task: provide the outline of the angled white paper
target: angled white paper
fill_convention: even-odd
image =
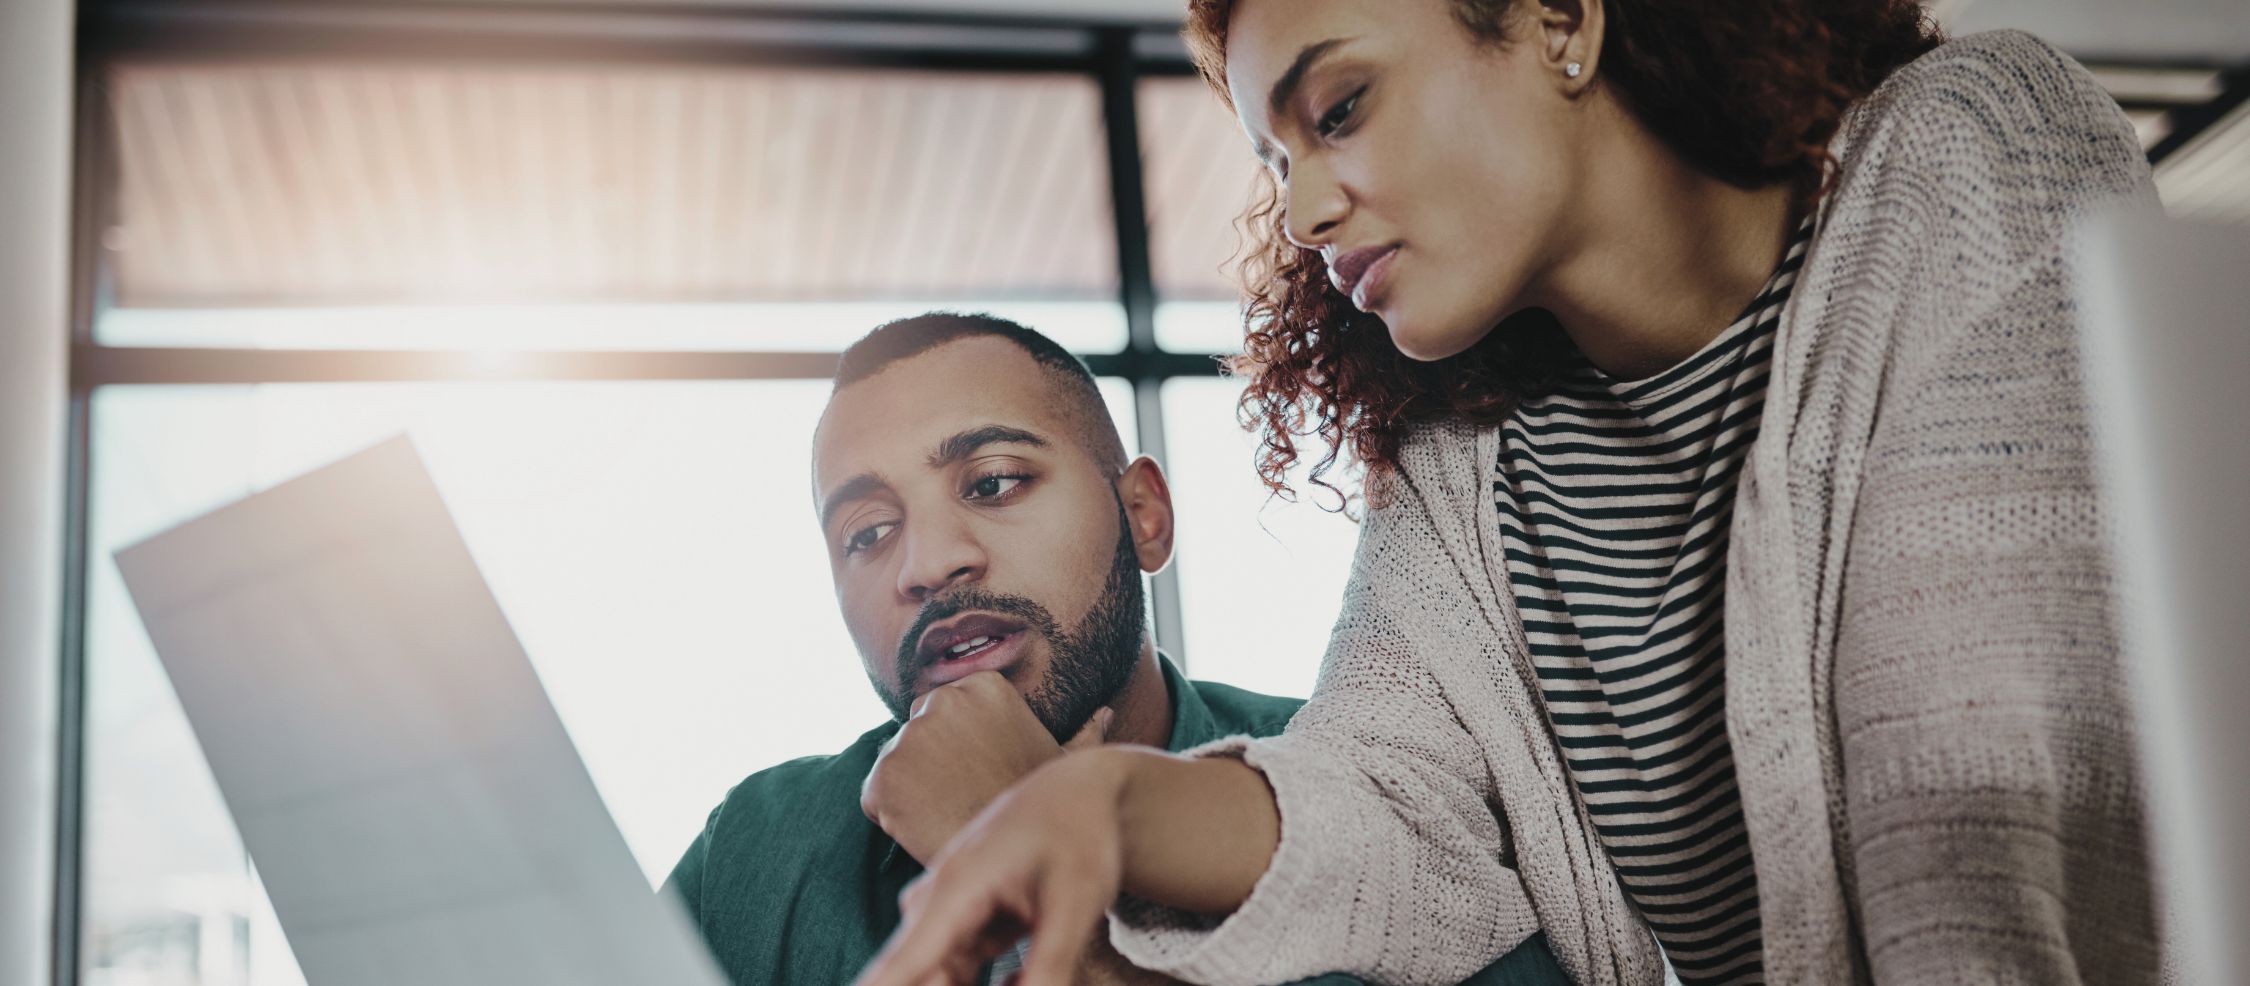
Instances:
[[[725,981],[679,910],[650,891],[410,442],[401,437],[196,519],[119,553],[117,561],[310,986],[724,986]]]

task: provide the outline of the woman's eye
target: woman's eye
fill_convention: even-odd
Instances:
[[[969,492],[971,499],[990,499],[1004,496],[1016,489],[1025,481],[1026,477],[1011,475],[993,475],[979,478],[971,486]]]
[[[1363,87],[1335,104],[1321,117],[1316,126],[1317,133],[1323,138],[1333,137],[1349,122],[1358,103],[1366,91]]]
[[[848,556],[871,548],[895,525],[890,523],[881,523],[858,529],[847,536],[843,545],[843,553]]]

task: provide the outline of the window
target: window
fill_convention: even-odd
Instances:
[[[302,980],[193,737],[110,561],[112,552],[177,522],[398,433],[410,432],[627,841],[652,883],[662,878],[724,791],[748,772],[797,756],[834,752],[887,714],[869,690],[829,588],[803,476],[830,356],[879,322],[933,308],[992,311],[1031,324],[1090,360],[1128,443],[1163,453],[1179,504],[1179,561],[1156,580],[1157,633],[1196,675],[1286,694],[1310,689],[1354,529],[1311,506],[1267,508],[1231,408],[1239,384],[1215,378],[1208,357],[1239,346],[1230,225],[1255,174],[1229,117],[1179,62],[1113,28],[998,29],[990,56],[973,47],[902,59],[894,49],[762,43],[725,58],[694,38],[671,58],[420,57],[456,19],[476,38],[519,14],[392,13],[414,58],[389,57],[361,31],[282,19],[226,36],[227,57],[174,57],[195,43],[161,30],[94,58],[109,115],[94,130],[99,303],[77,353],[86,408],[80,718],[77,908],[65,915],[81,947],[76,981],[102,986],[299,986]],[[1137,140],[1142,168],[1112,177],[1113,154]],[[1131,184],[1147,206],[1121,229],[1113,217]],[[759,36],[811,37],[834,25],[815,19]],[[1135,105],[1138,133],[1117,133],[1117,96]],[[598,14],[612,28],[672,15]],[[697,25],[764,19],[735,11]]]
[[[1309,695],[1334,621],[1358,528],[1352,522],[1317,505],[1336,505],[1324,491],[1305,491],[1302,470],[1292,478],[1301,498],[1294,503],[1271,497],[1253,470],[1256,438],[1236,425],[1240,381],[1182,377],[1164,382],[1160,399],[1167,430],[1165,447],[1179,515],[1178,572],[1182,638],[1196,675],[1276,694]],[[1143,79],[1139,91],[1150,214],[1150,250],[1159,300],[1154,319],[1156,342],[1166,351],[1229,354],[1241,349],[1240,289],[1233,264],[1243,245],[1237,221],[1258,188],[1258,166],[1233,116],[1198,77]]]
[[[1299,495],[1294,503],[1271,497],[1251,467],[1257,439],[1232,425],[1241,382],[1224,379],[1176,379],[1165,383],[1162,398],[1170,431],[1167,449],[1178,516],[1178,559],[1184,636],[1196,675],[1274,694],[1310,695],[1336,614],[1359,529],[1349,518],[1320,508],[1337,504],[1327,491],[1306,490],[1302,468],[1290,478]]]
[[[1241,293],[1235,270],[1244,243],[1238,221],[1258,188],[1259,167],[1233,116],[1198,77],[1147,79],[1139,85],[1145,166],[1149,183],[1151,252],[1160,299],[1155,326],[1157,344],[1169,351],[1231,353],[1241,349],[1241,331],[1238,304]]]
[[[659,883],[724,792],[751,770],[801,756],[834,752],[889,715],[873,695],[835,606],[807,482],[811,433],[828,391],[821,381],[330,385],[108,387],[97,397],[91,543],[94,575],[88,607],[85,895],[89,981],[138,982],[136,967],[161,982],[262,983],[265,966],[289,964],[210,774],[114,568],[110,554],[170,525],[404,431],[412,434],[467,542],[644,872]],[[1131,444],[1130,386],[1110,379],[1102,387]]]
[[[1116,302],[1119,276],[1106,187],[1098,85],[1087,76],[662,66],[255,62],[125,64],[110,72],[119,174],[115,222],[103,242],[112,252],[118,314],[96,327],[102,341],[117,344],[488,348],[529,343],[548,349],[602,340],[601,348],[841,348],[863,331],[862,313],[740,308],[744,303],[883,302],[899,307],[988,303]],[[552,306],[597,305],[567,314],[556,338],[527,334],[525,318],[480,320],[462,306]],[[1090,351],[1115,351],[1123,340],[1119,317],[1107,335],[1080,333]],[[305,307],[363,310],[345,318],[303,318]],[[177,314],[177,310],[235,309],[225,319]]]

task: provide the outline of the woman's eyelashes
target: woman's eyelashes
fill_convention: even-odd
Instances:
[[[1314,129],[1317,136],[1324,140],[1335,138],[1347,130],[1354,121],[1357,110],[1367,91],[1367,86],[1362,85],[1328,107],[1316,121]]]

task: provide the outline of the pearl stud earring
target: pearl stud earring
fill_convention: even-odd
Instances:
[[[1566,76],[1570,78],[1574,79],[1580,76],[1583,70],[1582,64],[1578,62],[1572,62],[1567,64],[1566,69]]]

